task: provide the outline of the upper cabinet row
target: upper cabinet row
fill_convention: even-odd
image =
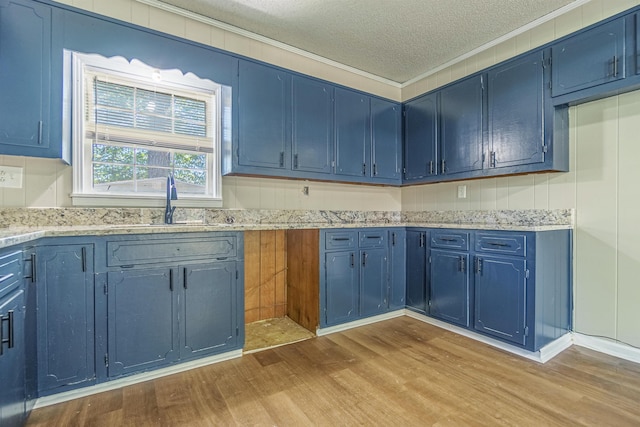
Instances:
[[[640,30],[636,8],[402,104],[249,60],[196,43],[43,0],[0,0],[0,154],[70,159],[69,147],[63,142],[63,49],[138,59],[160,69],[178,69],[233,87],[232,140],[222,147],[222,173],[394,185],[546,171],[564,171],[568,169],[567,106],[618,93],[640,88],[639,62]]]
[[[226,156],[231,155],[231,161],[226,160],[222,163],[229,166],[223,173],[378,183],[385,184],[400,184],[402,141],[400,104],[352,91],[315,79],[294,74],[275,68],[240,59],[234,103],[235,121],[236,125],[231,150],[224,150]]]

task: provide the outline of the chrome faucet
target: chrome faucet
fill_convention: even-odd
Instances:
[[[173,218],[174,212],[176,208],[171,206],[171,200],[178,200],[176,187],[173,173],[170,173],[167,178],[166,199],[165,220],[165,224],[173,224]]]

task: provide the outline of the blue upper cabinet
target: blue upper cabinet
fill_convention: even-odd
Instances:
[[[52,82],[61,70],[62,54],[58,57],[52,54],[52,45],[55,39],[52,30],[52,7],[26,0],[0,0],[0,154],[35,156],[42,157],[64,157],[60,141],[61,123],[60,108],[51,108],[59,104],[53,100],[54,94],[61,93],[61,83],[52,88]],[[53,70],[53,64],[60,62],[59,70]]]
[[[242,60],[239,64],[237,96],[236,107],[238,114],[238,122],[237,133],[234,137],[237,143],[236,161],[238,166],[237,171],[243,173],[243,167],[287,170],[291,168],[290,139],[291,101],[291,76],[281,70],[251,62]],[[258,173],[261,169],[253,169]]]
[[[489,148],[488,168],[498,168],[544,162],[548,144],[545,137],[545,96],[546,91],[544,85],[545,72],[543,51],[539,51],[511,61],[489,71],[487,80],[488,90],[488,139]]]
[[[597,26],[587,31],[579,33],[556,44],[552,48],[552,93],[554,97],[626,78],[627,67],[625,55],[625,31],[626,21],[624,17],[601,25]]]
[[[335,93],[335,139],[336,143],[335,170],[336,175],[345,175],[355,177],[367,177],[369,165],[366,160],[370,157],[370,102],[369,97],[353,91],[336,88]]]
[[[455,174],[483,169],[483,134],[484,104],[483,75],[477,75],[455,83],[440,91],[440,117],[441,125],[440,142],[441,146],[440,173],[445,174]]]
[[[433,93],[416,99],[405,104],[404,115],[405,138],[404,143],[404,180],[409,181],[423,179],[437,174],[437,143],[438,121],[438,93]]]
[[[370,173],[374,180],[388,179],[393,180],[399,183],[401,178],[402,162],[402,126],[401,105],[396,103],[372,97],[370,101],[371,113],[371,164]]]
[[[295,75],[292,79],[292,131],[293,153],[292,164],[293,170],[328,174],[332,172],[332,165],[334,144],[333,133],[333,86],[320,81]]]

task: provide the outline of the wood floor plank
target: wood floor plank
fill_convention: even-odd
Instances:
[[[570,348],[546,364],[539,364],[405,316],[347,331],[276,348],[155,380],[33,411],[27,426],[195,426],[271,425],[284,426],[316,425],[321,426],[379,425],[424,426],[568,426],[640,426],[640,365],[577,347]]]

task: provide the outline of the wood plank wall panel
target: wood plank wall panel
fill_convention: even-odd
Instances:
[[[286,313],[286,302],[287,298],[286,285],[287,267],[286,260],[286,230],[270,230],[268,231],[248,231],[244,233],[245,245],[245,322],[249,323],[276,317],[284,317]]]
[[[287,263],[288,267],[287,284],[287,313],[290,318],[315,334],[319,321],[319,230],[288,230],[287,235]]]

